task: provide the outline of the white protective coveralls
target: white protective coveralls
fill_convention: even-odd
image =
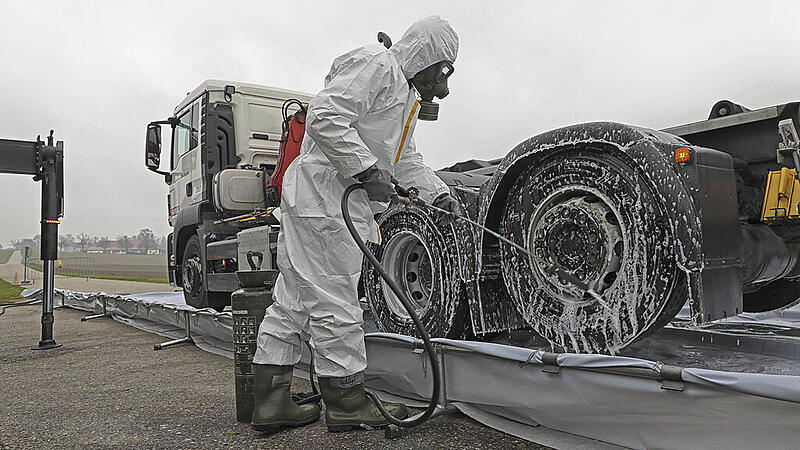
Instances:
[[[363,256],[345,226],[340,204],[344,189],[357,181],[352,177],[375,165],[391,173],[404,186],[417,186],[422,200],[429,202],[449,189],[423,161],[412,139],[419,105],[408,81],[419,71],[444,60],[455,62],[459,39],[448,23],[434,15],[415,23],[389,50],[378,44],[355,49],[335,59],[325,81],[325,87],[309,102],[305,135],[300,154],[288,168],[284,176],[281,200],[281,228],[277,245],[279,273],[273,295],[274,303],[268,308],[259,329],[258,346],[253,362],[257,364],[294,365],[300,361],[302,341],[309,340],[315,351],[315,370],[319,376],[342,377],[363,371],[367,365],[364,339],[362,310],[359,305],[357,288]],[[364,239],[379,242],[379,229],[365,191],[359,190],[350,195],[350,210],[355,226]]]

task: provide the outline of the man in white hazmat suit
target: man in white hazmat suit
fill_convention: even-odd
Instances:
[[[367,364],[357,287],[363,256],[343,222],[340,203],[345,188],[359,181],[365,189],[354,192],[350,199],[350,210],[355,226],[363,238],[377,243],[379,232],[371,205],[388,201],[393,190],[391,176],[404,186],[418,188],[422,199],[454,212],[460,205],[450,194],[447,186],[424,164],[412,137],[420,104],[418,96],[430,106],[432,85],[444,86],[436,95],[441,98],[447,94],[446,78],[452,72],[458,49],[458,36],[447,22],[434,15],[415,23],[390,49],[378,44],[355,49],[335,59],[325,81],[325,87],[308,104],[306,132],[299,157],[289,166],[284,176],[281,200],[281,229],[278,241],[278,264],[280,271],[274,291],[274,299],[259,329],[258,346],[254,359],[256,405],[252,420],[254,430],[273,431],[280,427],[305,425],[320,418],[317,404],[296,405],[288,396],[293,366],[301,357],[301,343],[308,339],[315,351],[314,363],[325,405],[328,431],[344,431],[364,425],[377,427],[389,424],[363,392],[363,372]],[[408,416],[404,405],[389,405],[389,409],[398,419]]]

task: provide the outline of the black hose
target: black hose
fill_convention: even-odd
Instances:
[[[307,347],[310,353],[309,374],[309,381],[312,389],[312,393],[315,395],[321,394],[320,393],[314,381],[314,375],[315,371],[314,362],[314,351],[310,343],[306,342]]]
[[[354,184],[346,188],[341,201],[341,207],[344,220],[348,230],[366,258],[387,284],[398,297],[414,323],[424,343],[425,350],[430,360],[433,379],[433,387],[430,401],[425,411],[421,414],[412,419],[401,420],[391,415],[374,392],[365,389],[367,395],[371,398],[384,417],[390,422],[398,427],[409,428],[414,427],[424,422],[432,416],[438,407],[437,402],[441,387],[440,375],[441,369],[439,362],[435,355],[434,348],[429,335],[408,298],[395,280],[383,267],[364,242],[356,230],[349,212],[348,203],[350,194],[358,189],[363,189],[363,184]]]
[[[312,389],[312,393],[308,394],[300,394],[306,397],[298,398],[294,401],[297,405],[301,405],[314,402],[318,402],[322,397],[315,383],[314,378],[315,371],[314,364],[314,351],[311,345],[307,341],[306,344],[310,352],[309,375],[309,380]]]

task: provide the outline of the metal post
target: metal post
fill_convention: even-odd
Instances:
[[[28,260],[30,253],[30,247],[25,246],[23,251],[24,253],[24,269],[23,281],[19,284],[24,285],[28,285],[32,284],[32,281],[27,279],[28,265]]]
[[[154,350],[159,350],[185,343],[193,343],[190,334],[190,314],[189,310],[184,312],[185,322],[185,337],[177,339],[158,344],[153,345]]]
[[[0,139],[0,173],[8,173],[34,175],[34,181],[42,181],[41,216],[41,259],[43,263],[44,278],[43,284],[42,338],[35,350],[55,348],[60,346],[53,338],[54,263],[57,258],[57,247],[59,218],[63,216],[63,200],[64,196],[63,175],[63,142],[59,141],[54,144],[53,131],[51,129],[46,145],[37,137],[36,141],[22,141],[6,139]]]
[[[45,260],[43,263],[44,276],[43,283],[43,309],[41,322],[42,324],[42,337],[37,347],[33,347],[34,350],[40,350],[56,348],[62,346],[53,339],[53,324],[54,320],[53,309],[53,294],[54,272],[54,260]]]
[[[35,350],[51,349],[62,346],[53,339],[53,310],[54,276],[55,262],[57,258],[57,244],[59,219],[62,215],[63,181],[59,179],[62,171],[61,162],[63,155],[63,142],[58,142],[54,147],[53,142],[53,134],[52,129],[47,144],[41,149],[41,170],[40,175],[42,182],[41,234],[41,256],[44,274],[43,289],[42,338]]]

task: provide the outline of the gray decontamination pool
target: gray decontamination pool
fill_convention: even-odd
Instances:
[[[780,312],[741,315],[696,328],[680,316],[671,325],[623,350],[620,355],[551,354],[531,332],[518,331],[495,337],[493,342],[483,342],[434,339],[442,366],[447,403],[488,426],[531,440],[544,427],[596,440],[582,442],[583,449],[607,444],[635,448],[797,448],[800,432],[800,305]],[[100,293],[90,294],[58,290],[55,304],[100,313],[105,309],[115,320],[170,338],[182,338],[189,327],[191,341],[204,350],[232,357],[232,313],[195,309],[185,304],[181,293],[153,293],[124,296]],[[365,310],[368,354],[367,385],[414,402],[429,395],[432,376],[418,340],[400,335],[377,333]],[[36,296],[38,291],[28,290],[25,296]],[[307,354],[300,366],[307,369]]]

